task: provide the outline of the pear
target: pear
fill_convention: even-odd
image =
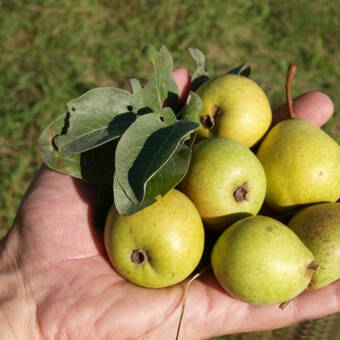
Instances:
[[[313,275],[312,280],[309,286],[310,289],[315,289],[323,287],[336,280],[340,279],[340,203],[324,203],[311,206],[304,209],[297,213],[290,221],[288,225],[298,236],[306,246],[310,249],[319,265],[318,269]]]
[[[151,288],[158,288],[173,285],[183,280],[190,275],[200,261],[204,246],[204,228],[198,212],[193,203],[182,193],[174,189],[163,197],[159,197],[154,204],[130,216],[120,215],[112,205],[106,220],[104,240],[106,251],[116,271],[123,277],[134,284]]]
[[[195,204],[205,225],[213,230],[222,231],[229,225],[241,218],[257,214],[264,200],[266,189],[266,179],[262,166],[254,154],[246,147],[240,143],[231,139],[223,137],[213,137],[202,141],[196,144],[193,149],[192,159],[186,176],[180,186],[180,190],[184,192]]]
[[[245,218],[235,223],[220,236],[213,248],[211,259],[213,271],[220,285],[231,295],[243,301],[253,304],[272,304],[284,302],[293,298],[305,290],[309,283],[316,266],[313,255],[291,229],[277,221],[269,217],[259,215]]]
[[[272,114],[270,105],[266,95],[262,89],[252,80],[244,76],[227,74],[210,80],[203,84],[197,91],[203,102],[203,107],[200,112],[201,125],[198,131],[198,137],[205,138],[215,136],[229,137],[249,147],[253,146],[263,136],[270,126],[272,118]]]
[[[297,206],[307,204],[322,202],[335,202],[340,196],[340,147],[332,138],[318,127],[311,123],[302,119],[296,118],[283,121],[274,126],[269,132],[261,144],[259,149],[257,155],[263,166],[267,180],[267,186],[266,203],[276,210],[282,212],[288,211]]]

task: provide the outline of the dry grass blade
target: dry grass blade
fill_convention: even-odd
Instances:
[[[200,276],[208,269],[211,267],[210,266],[203,268],[203,269],[192,277],[186,284],[182,300],[183,302],[179,321],[175,340],[179,340],[179,335],[183,317],[185,309],[186,299],[188,289],[191,283]]]

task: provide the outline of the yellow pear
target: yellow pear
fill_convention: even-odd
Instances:
[[[256,215],[260,209],[265,197],[266,189],[266,180],[263,168],[257,158],[247,147],[236,141],[225,137],[214,137],[202,141],[194,146],[191,163],[187,174],[180,186],[180,190],[184,192],[194,203],[198,210],[206,227],[216,231],[222,231],[231,224],[240,219],[247,216]]]
[[[198,264],[202,256],[204,245],[204,228],[198,212],[193,203],[182,193],[174,189],[158,199],[155,203],[140,211],[130,216],[119,215],[113,205],[110,210],[106,221],[104,238],[106,251],[116,271],[123,277],[134,284],[146,287],[157,288],[169,286],[177,283],[189,276]]]
[[[201,125],[198,131],[198,137],[205,138],[215,136],[228,137],[237,141],[249,147],[253,146],[263,136],[270,126],[272,118],[272,114],[270,105],[266,95],[262,89],[252,80],[244,76],[227,74],[210,80],[203,84],[197,91],[203,102],[203,107],[200,113],[200,117]]]
[[[331,137],[314,124],[302,119],[295,118],[283,121],[274,126],[269,132],[261,144],[257,154],[266,174],[267,182],[267,186],[266,203],[278,211],[287,211],[299,205],[321,202],[335,202],[340,196],[340,147]]]
[[[231,295],[251,304],[273,304],[288,301],[306,289],[317,266],[312,253],[302,242],[291,229],[270,217],[262,216],[251,216],[243,219],[235,223],[220,236],[213,248],[211,262],[214,273],[221,286]]]
[[[340,196],[340,147],[328,134],[309,121],[296,117],[293,108],[293,102],[291,98],[291,88],[292,80],[297,70],[295,64],[290,64],[288,69],[285,87],[286,91],[286,101],[291,119],[285,120],[275,125],[269,132],[259,147],[257,155],[261,162],[266,173],[267,183],[266,203],[279,212],[286,212],[300,205],[322,202],[335,202]]]

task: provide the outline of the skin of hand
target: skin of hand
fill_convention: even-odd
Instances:
[[[126,281],[115,272],[106,257],[101,234],[92,225],[96,196],[96,187],[79,180],[53,171],[43,166],[31,184],[23,199],[12,228],[0,244],[0,339],[170,339],[175,339],[186,281],[169,288],[159,289],[149,289],[136,286]],[[316,291],[306,291],[291,301],[285,309],[279,309],[278,305],[264,306],[250,305],[229,296],[218,284],[211,271],[207,271],[192,283],[188,292],[185,311],[180,334],[180,339],[201,339],[226,334],[273,329],[287,326],[302,320],[315,318],[340,311],[340,280]],[[327,121],[333,111],[333,104],[327,96],[316,91],[298,97],[294,103],[295,114],[302,116],[308,111],[308,117],[317,117],[318,123]],[[190,74],[184,69],[178,69],[173,73],[180,90],[180,98],[185,98],[190,86]],[[283,116],[287,113],[282,106],[278,112]]]

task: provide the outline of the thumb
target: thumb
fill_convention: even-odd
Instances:
[[[320,92],[314,91],[310,91],[312,92],[307,92],[297,97],[293,101],[293,110],[296,117],[302,118],[307,120],[311,122],[320,127],[324,125],[331,117],[334,111],[334,106],[332,100],[325,94]],[[290,118],[287,105],[285,103],[279,107],[273,112],[273,125],[283,120]]]

